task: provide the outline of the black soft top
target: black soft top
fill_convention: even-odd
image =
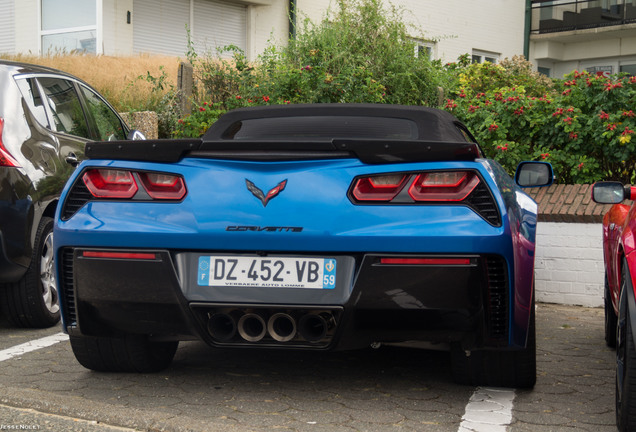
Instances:
[[[379,104],[301,104],[297,105],[277,105],[242,108],[231,111],[222,116],[202,137],[203,141],[255,139],[289,139],[300,140],[351,138],[399,139],[450,142],[468,141],[462,130],[467,130],[453,115],[445,111],[428,107]]]
[[[99,142],[86,144],[86,157],[90,159],[114,159],[165,162],[176,162],[186,157],[241,160],[273,161],[355,157],[365,163],[376,164],[389,163],[462,160],[467,161],[482,157],[482,152],[464,125],[448,112],[428,107],[379,104],[291,104],[242,108],[227,112],[199,139]]]

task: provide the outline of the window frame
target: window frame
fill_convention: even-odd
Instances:
[[[37,17],[38,39],[38,51],[39,55],[44,55],[47,53],[43,51],[43,37],[53,35],[62,35],[68,33],[83,31],[95,31],[95,52],[84,52],[88,54],[101,55],[103,54],[103,0],[94,0],[96,4],[96,10],[95,25],[80,26],[63,28],[52,30],[43,30],[42,27],[43,24],[42,19],[42,0],[36,1],[37,7]]]
[[[84,140],[97,141],[100,137],[95,122],[94,116],[89,107],[82,89],[84,88],[93,94],[106,106],[114,113],[119,122],[122,129],[122,134],[125,140],[130,130],[117,111],[106,99],[94,89],[85,83],[73,77],[69,76],[52,73],[26,73],[13,76],[15,81],[23,79],[33,79],[42,98],[45,99],[47,95],[40,81],[41,78],[52,78],[66,81],[72,84],[74,92],[78,99],[82,111],[89,137],[85,137],[58,130],[55,122],[53,113],[48,103],[43,103],[48,125],[44,125],[38,120],[39,124],[54,133],[78,138]],[[20,93],[23,98],[22,90],[20,89]],[[28,108],[32,111],[30,105]]]

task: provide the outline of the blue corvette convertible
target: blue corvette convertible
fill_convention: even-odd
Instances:
[[[447,348],[451,352],[453,374],[459,383],[532,388],[536,379],[533,277],[537,204],[518,187],[550,185],[553,175],[548,163],[521,163],[514,181],[495,161],[486,159],[468,129],[449,113],[430,108],[383,105],[316,104],[247,108],[228,112],[200,139],[88,143],[85,160],[75,171],[62,194],[55,221],[54,242],[62,318],[77,360],[87,368],[100,371],[157,371],[170,365],[180,340],[200,339],[215,347],[322,350],[345,349],[400,343]]]

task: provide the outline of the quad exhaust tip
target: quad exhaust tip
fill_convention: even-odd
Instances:
[[[298,320],[290,313],[271,311],[271,315],[264,310],[259,311],[234,309],[230,311],[211,311],[207,318],[207,329],[210,335],[217,341],[223,343],[237,342],[237,333],[244,341],[255,343],[261,341],[268,335],[275,341],[280,343],[305,341],[314,344],[327,341],[329,332],[336,326],[335,318],[330,311],[305,311]],[[303,313],[303,311],[296,311],[293,313]]]
[[[263,339],[266,334],[267,327],[264,319],[261,315],[254,313],[246,313],[238,320],[238,332],[242,338],[249,342],[257,342]]]

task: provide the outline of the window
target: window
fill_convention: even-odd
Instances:
[[[41,95],[35,79],[31,78],[21,79],[15,80],[18,86],[24,99],[29,107],[31,112],[40,124],[46,127],[50,127]]]
[[[74,86],[72,82],[64,79],[49,77],[43,77],[38,79],[44,91],[46,102],[51,110],[56,131],[91,139],[90,133],[82,107]]]
[[[552,76],[551,75],[551,70],[550,68],[542,67],[538,67],[538,72],[548,77]]]
[[[415,46],[415,57],[420,58],[425,58],[429,59],[429,60],[433,58],[434,43],[431,42],[415,41],[416,45]]]
[[[99,45],[97,39],[97,3],[102,0],[41,0],[41,45],[43,54],[59,52],[77,52],[97,54]]]
[[[498,62],[500,54],[489,52],[483,51],[473,50],[472,57],[472,63],[480,63],[489,62],[494,64]]]
[[[93,126],[97,133],[96,139],[101,141],[112,140],[121,140],[125,139],[125,131],[118,116],[114,112],[96,93],[82,85],[79,86],[86,102],[88,111],[89,121]]]
[[[631,75],[632,76],[636,76],[636,64],[630,64],[626,65],[621,65],[620,68],[620,72],[623,73],[627,73]]]

